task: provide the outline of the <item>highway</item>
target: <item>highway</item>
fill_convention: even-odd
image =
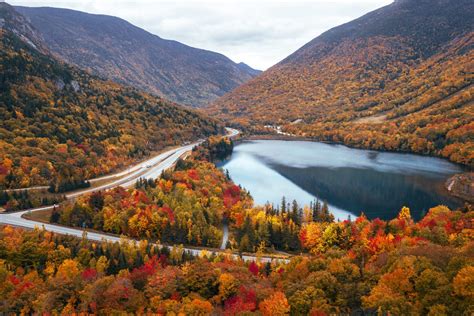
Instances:
[[[119,186],[126,187],[132,187],[139,178],[148,179],[155,179],[159,177],[163,171],[171,167],[178,159],[180,157],[186,153],[191,151],[194,147],[202,142],[195,142],[195,143],[167,151],[130,168],[129,170],[121,172],[119,176],[125,175],[124,177],[106,184],[100,186],[66,194],[66,198],[70,199],[85,194],[97,191],[106,190]],[[115,175],[110,175],[109,178],[118,177]]]
[[[107,176],[107,178],[114,178],[120,176],[124,177],[109,183],[96,187],[66,194],[66,199],[72,199],[82,195],[101,190],[108,190],[119,186],[130,187],[134,185],[138,178],[155,179],[159,177],[163,171],[171,167],[178,159],[178,158],[191,151],[193,147],[201,143],[202,141],[201,141],[170,150],[160,154],[119,173]],[[25,214],[38,211],[52,209],[56,206],[52,205],[11,213],[6,213],[0,214],[0,224],[4,224],[32,229],[36,227],[43,228],[48,231],[60,234],[76,236],[81,238],[84,234],[84,230],[39,222],[22,218]],[[105,241],[116,242],[120,241],[120,237],[94,232],[87,231],[87,239],[95,241]],[[224,253],[224,251],[201,248],[185,248],[183,249],[197,256],[202,255],[204,252],[210,254]],[[226,128],[228,132],[227,137],[234,137],[238,135],[240,131],[230,128]],[[258,259],[253,255],[245,255],[241,257],[246,261]],[[223,241],[224,249],[227,242],[228,229],[225,225],[224,230],[225,237]],[[259,260],[263,262],[271,261],[276,259],[268,257],[260,257]],[[234,257],[238,256],[234,254],[230,255]],[[171,248],[174,246],[165,246]],[[137,241],[132,239],[128,240]]]

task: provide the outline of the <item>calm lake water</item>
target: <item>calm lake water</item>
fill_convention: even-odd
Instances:
[[[430,207],[443,204],[453,208],[461,205],[460,201],[450,196],[444,189],[444,184],[449,176],[462,171],[460,167],[442,159],[407,154],[391,153],[354,149],[339,145],[300,141],[260,140],[256,141],[246,141],[235,146],[233,155],[227,160],[217,165],[228,170],[233,181],[250,191],[257,204],[273,203],[275,205],[280,204],[283,195],[288,201],[297,200],[300,205],[304,205],[317,198],[328,202],[331,210],[337,218],[346,219],[348,215],[357,216],[363,211],[369,218],[393,219],[404,205],[410,207],[413,218],[418,219],[424,215]]]

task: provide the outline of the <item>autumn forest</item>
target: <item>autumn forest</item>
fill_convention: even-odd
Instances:
[[[117,17],[56,8],[22,7],[0,2],[0,315],[378,315],[474,315],[474,88],[474,6],[471,0],[397,0],[350,22],[324,32],[275,65],[262,72],[223,55],[162,38]],[[177,24],[188,28],[186,32],[205,38],[212,35],[189,29],[183,11]],[[237,45],[233,38],[219,38],[219,43]],[[144,16],[153,10],[136,1]],[[206,4],[199,10],[188,8],[196,19]],[[231,8],[231,2],[218,5],[224,11]],[[247,24],[235,30],[235,36],[246,30]],[[251,31],[243,37],[254,42]],[[355,199],[357,211],[348,208]]]

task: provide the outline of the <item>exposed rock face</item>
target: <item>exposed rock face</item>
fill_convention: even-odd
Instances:
[[[469,173],[459,174],[454,176],[447,180],[446,185],[447,190],[453,195],[474,204],[474,171]]]
[[[8,4],[4,2],[0,2],[0,28],[3,30],[7,30],[13,33],[21,38],[24,42],[43,53],[49,52],[42,36],[29,22],[25,17],[17,12],[13,7]]]

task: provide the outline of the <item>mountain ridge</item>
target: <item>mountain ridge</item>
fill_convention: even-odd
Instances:
[[[439,46],[445,44],[453,39],[452,32],[462,33],[467,25],[474,23],[472,15],[464,14],[463,17],[467,17],[469,22],[467,22],[457,16],[463,6],[469,5],[473,7],[472,3],[466,0],[461,0],[445,9],[445,11],[435,19],[438,13],[439,7],[432,4],[435,2],[439,5],[454,3],[447,0],[438,0],[434,1],[426,0],[421,1],[409,0],[399,0],[391,4],[375,10],[364,15],[356,19],[333,28],[323,33],[306,44],[283,60],[280,64],[292,59],[293,55],[301,53],[317,44],[322,42],[331,44],[347,38],[353,39],[366,38],[372,36],[412,36],[422,41],[418,43],[412,43],[419,49],[429,42],[431,46]],[[423,27],[415,28],[418,23],[423,23]],[[370,25],[366,20],[371,18]],[[424,57],[428,57],[432,54],[425,54]],[[431,33],[436,29],[436,34]],[[426,19],[420,22],[420,18]]]
[[[164,39],[132,24],[121,18],[105,15],[93,14],[72,10],[47,7],[36,8],[16,6],[16,10],[27,17],[43,36],[51,50],[56,56],[70,63],[90,71],[95,74],[121,83],[128,84],[185,105],[202,106],[222,95],[255,76],[259,71],[239,66],[224,55],[206,50],[194,48],[176,41]]]
[[[283,60],[260,75],[217,100],[207,108],[209,113],[236,125],[254,132],[266,133],[265,125],[279,125],[287,132],[320,140],[341,142],[351,146],[375,149],[404,151],[441,156],[466,165],[474,165],[472,136],[473,116],[469,109],[472,104],[472,86],[474,79],[469,69],[473,69],[474,26],[474,3],[470,1],[407,1],[397,2],[369,13],[353,21],[334,28],[317,37]],[[455,98],[447,97],[457,93]]]
[[[223,127],[216,121],[195,110],[111,81],[105,81],[82,70],[56,59],[52,55],[37,49],[37,45],[43,46],[39,39],[34,37],[35,29],[30,25],[9,5],[0,3],[0,17],[4,22],[0,35],[0,117],[2,124],[0,128],[0,189],[25,187],[51,184],[54,188],[81,186],[84,180],[111,172],[168,146],[173,146],[223,131]]]

